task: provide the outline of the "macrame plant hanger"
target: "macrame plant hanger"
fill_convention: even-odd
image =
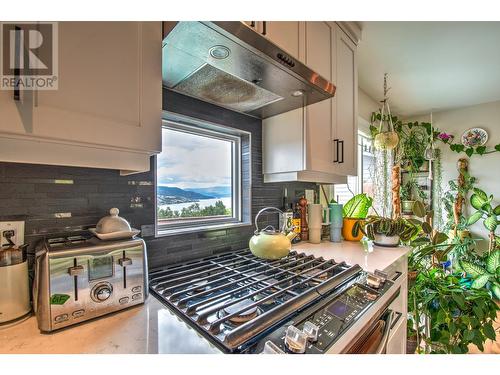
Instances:
[[[387,81],[388,75],[386,72],[384,75],[384,98],[382,101],[381,116],[377,135],[375,136],[374,145],[377,149],[386,150],[391,150],[398,146],[399,141],[399,137],[395,131],[389,104],[388,97],[388,91],[391,89],[387,87]],[[383,127],[384,121],[384,114],[387,109],[387,126],[387,131],[384,131]]]
[[[425,158],[425,159],[429,161],[429,173],[428,177],[432,182],[433,178],[433,169],[432,162],[437,159],[437,150],[434,145],[434,137],[433,118],[433,114],[431,110],[430,117],[431,133],[430,138],[430,142],[427,146],[424,154]]]

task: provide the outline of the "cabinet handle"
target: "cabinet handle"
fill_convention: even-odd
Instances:
[[[251,21],[250,23],[250,27],[255,28],[255,21]]]
[[[341,156],[341,160],[339,160],[339,163],[344,163],[344,142],[343,140],[339,140],[338,142],[342,147]]]
[[[263,21],[263,28],[262,35],[266,35],[267,33],[267,22],[265,21]]]
[[[336,154],[334,161],[333,159],[333,163],[338,163],[339,159],[339,147],[338,145],[339,141],[338,139],[334,139],[333,141],[335,150],[335,156]]]

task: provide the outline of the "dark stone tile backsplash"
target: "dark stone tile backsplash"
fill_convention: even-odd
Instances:
[[[100,169],[9,163],[0,163],[0,221],[9,220],[25,220],[25,242],[30,244],[29,252],[33,255],[34,245],[45,236],[51,236],[66,233],[77,233],[95,225],[100,218],[105,215],[112,206],[120,209],[120,215],[126,218],[135,229],[145,225],[153,225],[155,215],[154,188],[154,176],[153,167],[150,172],[121,177],[119,171]],[[281,206],[284,186],[288,188],[290,196],[296,190],[316,188],[314,184],[304,183],[274,184],[264,184],[262,174],[261,121],[257,119],[213,106],[169,91],[164,91],[164,108],[170,111],[252,132],[252,199],[251,203],[252,217],[264,206]],[[220,252],[237,250],[248,246],[248,241],[254,230],[252,226],[245,226],[236,228],[163,237],[145,237],[148,247],[149,267],[153,269],[172,263],[205,256]]]

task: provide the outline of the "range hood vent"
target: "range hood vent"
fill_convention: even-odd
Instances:
[[[164,22],[163,61],[163,85],[171,90],[239,112],[260,118],[266,118],[330,98],[335,94],[335,86],[301,63],[288,55],[264,37],[240,22],[203,22],[188,21],[184,22]]]

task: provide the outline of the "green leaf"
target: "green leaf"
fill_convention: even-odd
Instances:
[[[478,146],[476,149],[476,153],[480,155],[483,155],[484,154],[486,150],[486,146]]]
[[[433,243],[435,245],[437,245],[442,243],[448,240],[448,236],[446,234],[439,232],[434,236]]]
[[[366,193],[356,195],[352,198],[344,205],[343,212],[343,216],[348,218],[365,219],[371,206],[373,201],[371,197],[368,197]]]
[[[491,252],[491,254],[487,257],[486,262],[486,268],[488,272],[493,274],[498,271],[497,270],[497,269],[500,265],[500,249]]]
[[[425,207],[423,203],[419,201],[416,201],[413,206],[412,210],[415,215],[421,218],[425,217],[426,213]]]
[[[470,330],[466,330],[463,335],[463,339],[466,341],[472,341],[472,340],[474,336],[474,331]]]
[[[474,280],[474,281],[471,286],[471,288],[475,289],[479,289],[484,287],[488,281],[491,275],[489,274],[484,274],[479,276]]]
[[[476,210],[480,210],[484,204],[488,203],[488,198],[485,193],[477,189],[478,190],[484,194],[484,196],[480,193],[477,192],[475,188],[475,190],[476,192],[471,196],[470,200],[471,204]]]
[[[479,307],[475,305],[472,308],[473,311],[476,316],[481,320],[484,318],[484,314],[482,309]]]
[[[468,218],[467,219],[467,226],[470,226],[474,224],[482,217],[483,213],[480,211],[476,211],[475,213]]]
[[[500,151],[500,144],[496,144],[498,145],[494,145],[496,146],[494,147],[496,151]]]
[[[475,317],[471,317],[470,319],[470,323],[473,328],[477,328],[481,325],[480,324],[479,320]]]
[[[497,300],[500,300],[500,285],[496,283],[495,282],[492,286],[491,290],[493,294]]]
[[[452,298],[457,304],[461,309],[465,309],[465,299],[462,294],[454,293],[452,293]]]
[[[473,155],[474,151],[474,149],[470,147],[466,149],[465,152],[467,156],[471,157]]]
[[[433,233],[432,232],[432,227],[427,222],[423,222],[422,225],[422,230],[427,234]]]
[[[470,262],[464,261],[459,261],[461,268],[469,275],[474,278],[478,277],[486,273],[486,270],[480,266],[477,265]]]
[[[484,224],[485,228],[489,230],[490,232],[494,232],[498,225],[498,223],[495,215],[490,215],[489,217],[484,220]]]
[[[484,202],[488,201],[488,197],[486,193],[482,190],[478,188],[474,188],[473,190],[475,194],[477,194]]]
[[[486,323],[483,327],[483,334],[488,338],[491,340],[496,341],[496,333],[491,323]]]
[[[500,215],[500,205],[498,205],[493,209],[493,213],[496,215]]]

